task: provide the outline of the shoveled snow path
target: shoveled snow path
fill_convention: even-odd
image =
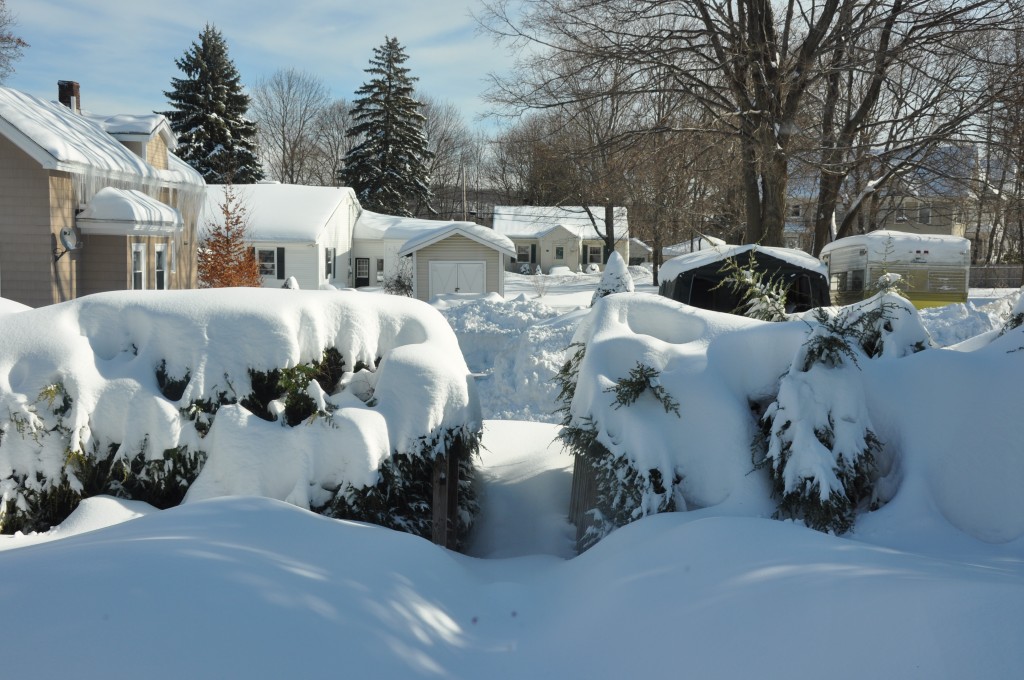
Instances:
[[[481,511],[467,547],[467,553],[472,556],[486,558],[506,558],[533,555],[553,555],[565,558],[574,557],[574,529],[567,521],[573,460],[555,439],[559,429],[556,425],[535,422],[487,420],[484,424],[483,448],[477,464]]]

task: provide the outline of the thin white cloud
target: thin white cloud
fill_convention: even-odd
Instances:
[[[477,3],[472,0],[357,0],[182,0],[150,3],[137,0],[9,0],[8,4],[17,17],[16,33],[31,44],[6,84],[48,98],[55,98],[57,79],[79,80],[85,106],[99,113],[140,112],[167,108],[163,92],[170,87],[171,78],[181,76],[174,63],[189,47],[207,22],[216,25],[228,42],[229,54],[248,86],[282,68],[298,68],[320,77],[336,97],[350,100],[364,79],[373,48],[383,43],[385,36],[397,37],[409,53],[409,65],[421,91],[458,104],[469,121],[484,108],[480,98],[488,71],[503,69],[509,59],[484,36],[477,35],[470,12]]]

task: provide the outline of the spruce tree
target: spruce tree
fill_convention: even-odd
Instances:
[[[427,163],[431,156],[423,129],[424,117],[419,111],[421,104],[413,98],[413,84],[416,80],[403,65],[408,58],[397,39],[386,37],[385,43],[375,49],[367,72],[372,77],[357,90],[352,113],[354,123],[345,134],[358,143],[346,154],[344,167],[339,174],[341,184],[354,188],[363,208],[384,214],[410,216],[410,206],[429,203],[430,197]]]
[[[164,112],[178,138],[176,154],[203,175],[207,183],[252,183],[263,178],[263,173],[256,155],[256,125],[245,117],[251,100],[243,91],[238,72],[228,55],[227,45],[221,33],[208,23],[196,42],[175,62],[186,78],[172,78],[172,89],[164,93],[174,110]]]

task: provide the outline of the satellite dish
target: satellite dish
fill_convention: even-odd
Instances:
[[[68,227],[61,229],[59,236],[61,243],[67,251],[73,251],[78,249],[81,245],[75,232],[72,228]]]

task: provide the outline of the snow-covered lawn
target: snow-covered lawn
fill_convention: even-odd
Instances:
[[[873,390],[891,386],[880,407],[907,419],[876,423],[912,451],[901,490],[888,505],[860,517],[854,531],[840,538],[756,515],[737,502],[648,517],[611,533],[583,555],[573,557],[574,528],[566,521],[573,460],[555,440],[553,378],[600,277],[569,275],[548,283],[543,298],[531,277],[508,276],[505,300],[442,305],[477,381],[485,422],[479,470],[482,511],[464,556],[416,537],[373,526],[328,519],[284,502],[252,497],[214,498],[163,510],[105,497],[90,498],[62,525],[44,534],[0,536],[0,607],[9,617],[0,647],[0,677],[25,678],[270,678],[308,676],[498,678],[791,678],[1024,678],[1024,539],[1017,530],[1024,517],[998,517],[998,509],[1020,506],[1005,490],[1024,487],[1024,440],[1020,418],[1002,417],[1024,401],[1024,352],[984,348],[1016,299],[988,293],[989,303],[930,310],[920,316],[937,345],[963,349],[917,360],[919,369],[872,370]],[[754,380],[746,357],[719,371],[734,381]],[[930,397],[934,410],[916,409],[907,400],[952,385],[957,389]],[[986,522],[1004,531],[987,543],[969,531]],[[650,281],[637,280],[637,291],[652,292]],[[940,452],[940,462],[927,458],[929,446]]]

